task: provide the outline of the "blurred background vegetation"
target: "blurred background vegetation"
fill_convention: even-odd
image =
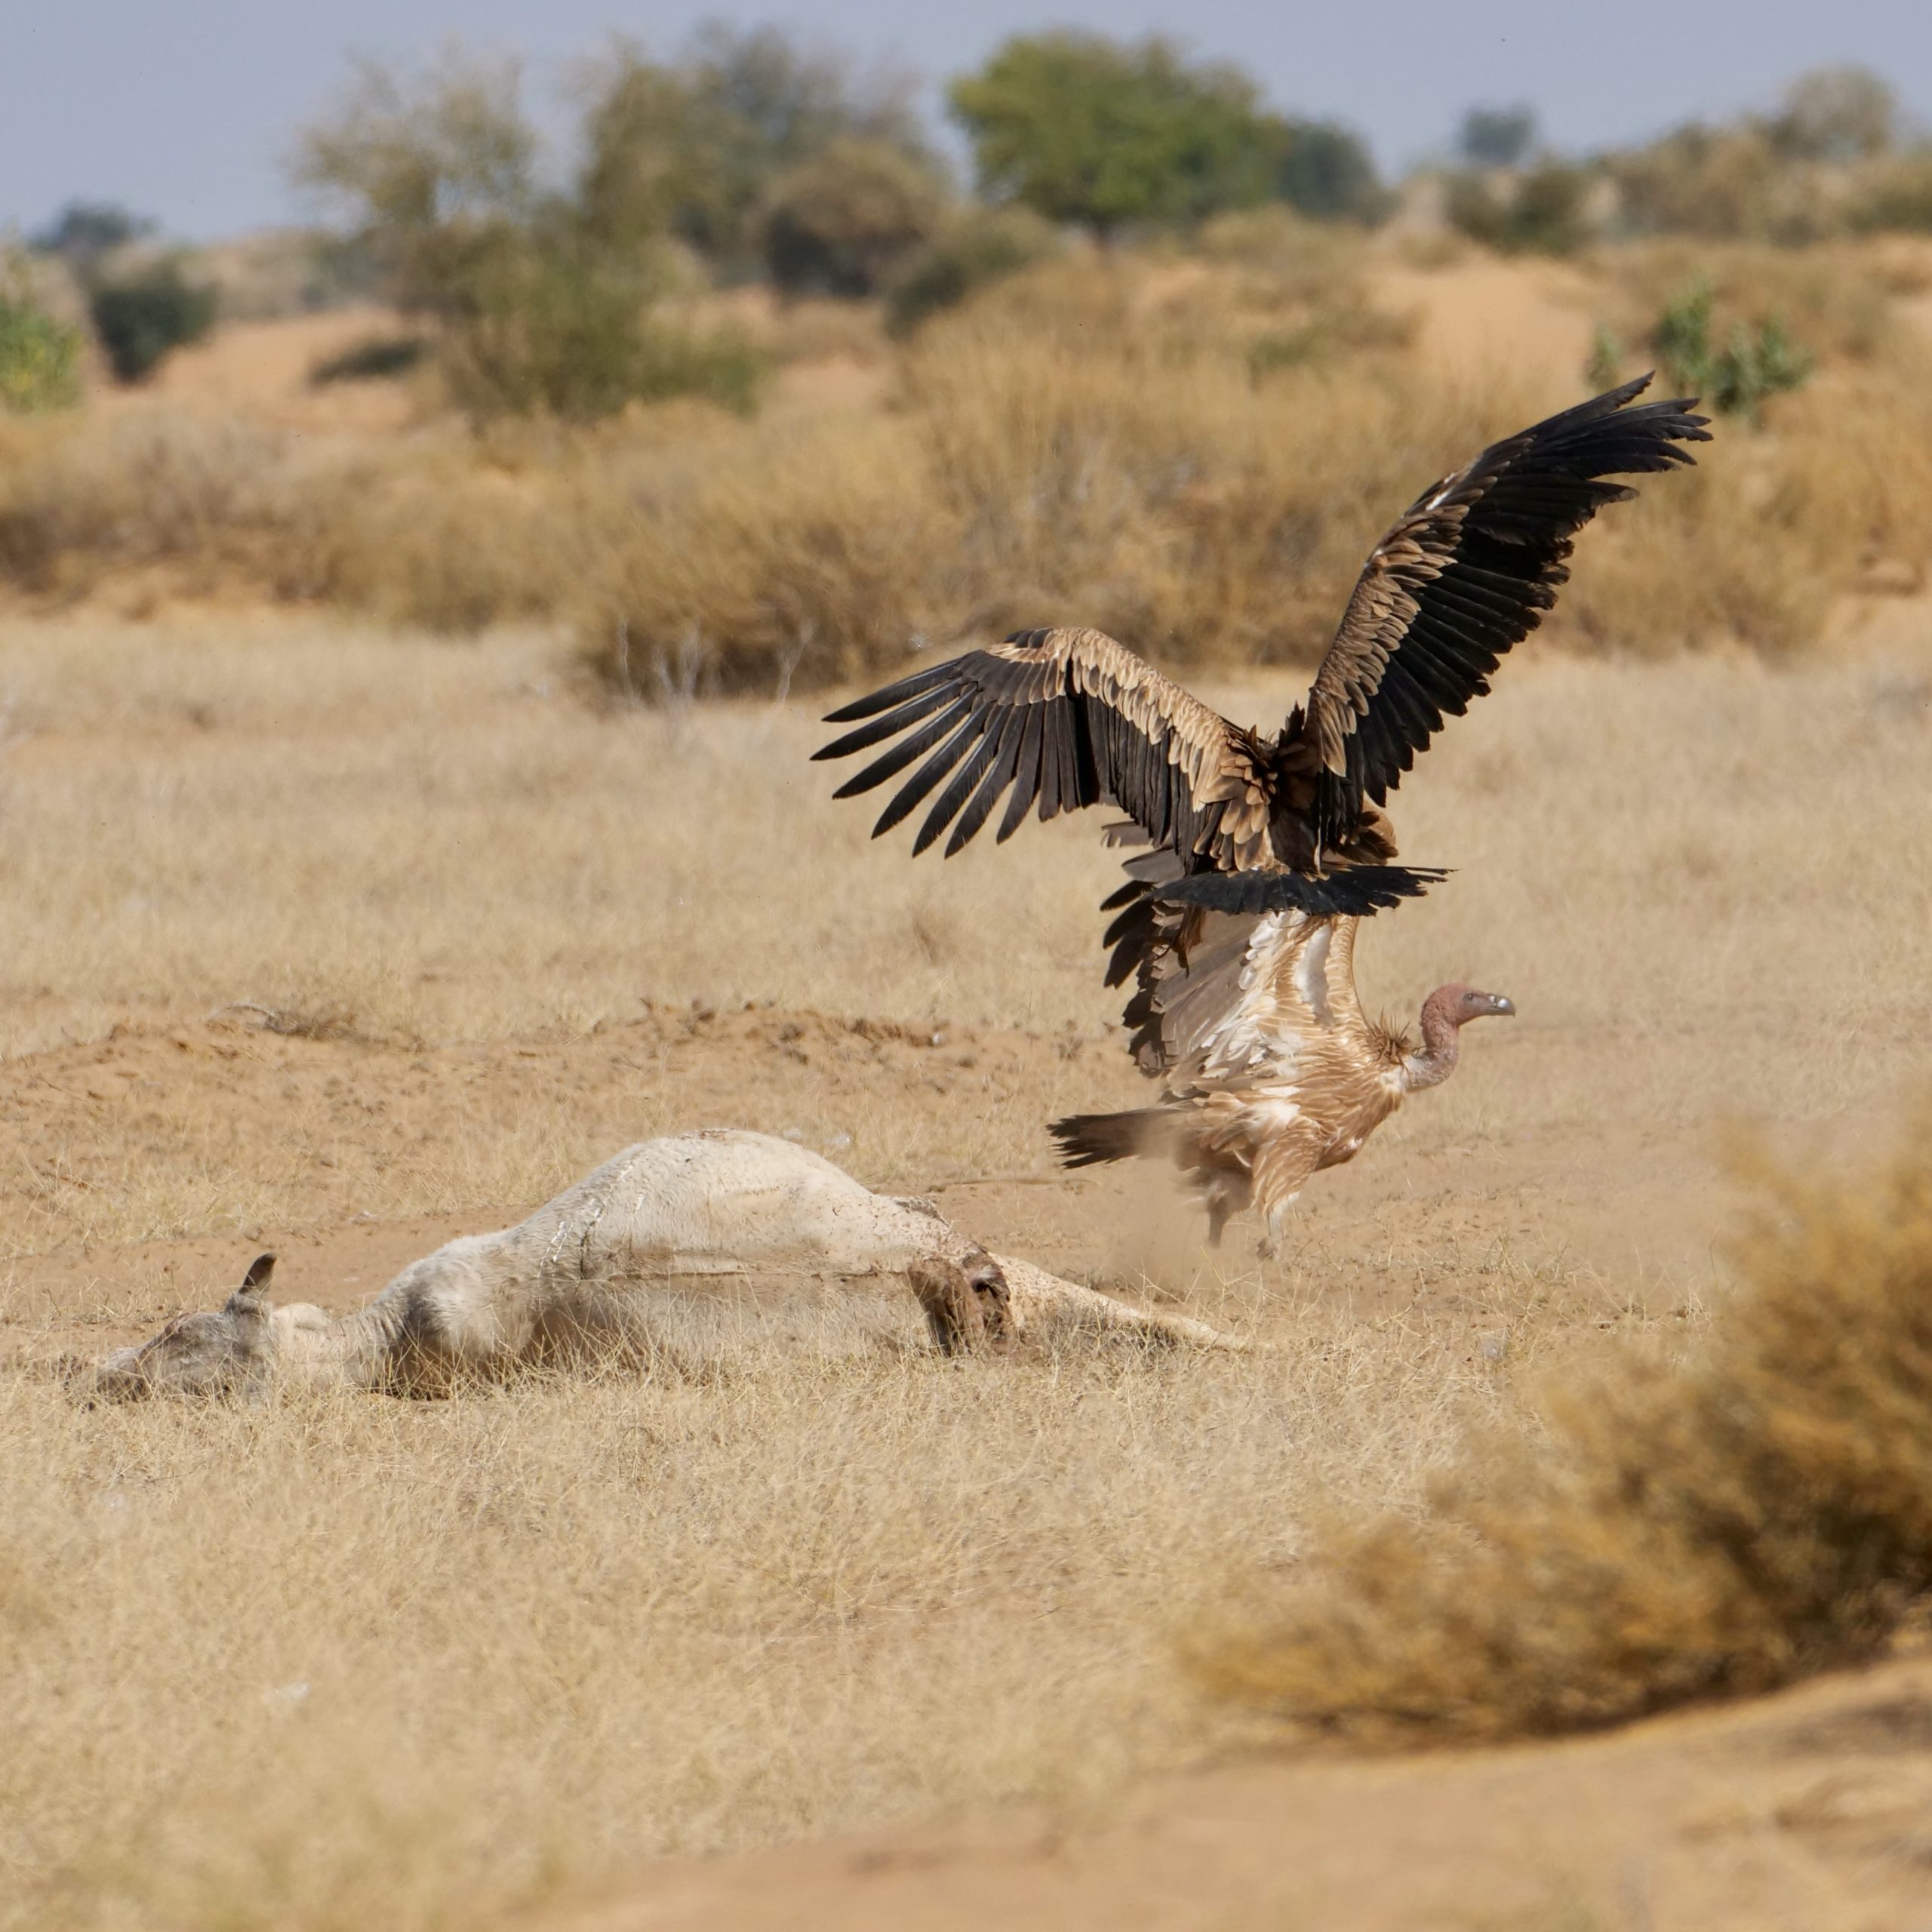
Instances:
[[[1723,641],[1785,652],[1825,638],[1845,597],[1922,583],[1932,513],[1921,297],[1932,289],[1932,149],[1875,75],[1848,68],[1804,74],[1764,110],[1596,155],[1567,152],[1522,103],[1472,106],[1449,152],[1391,182],[1349,129],[1283,111],[1236,66],[1192,60],[1176,43],[1060,31],[1014,36],[943,92],[953,146],[921,116],[915,78],[764,28],[709,27],[671,53],[616,37],[577,63],[559,127],[515,63],[450,47],[415,65],[358,63],[290,152],[315,226],[189,249],[127,208],[81,202],[0,255],[0,587],[54,604],[116,586],[128,607],[217,594],[334,601],[446,630],[534,618],[571,627],[603,688],[627,695],[868,675],[915,645],[1008,623],[1078,616],[1168,658],[1254,663],[1316,651],[1367,540],[1423,479],[1516,422],[1650,366],[1729,420],[1703,469],[1607,528],[1558,626],[1573,646],[1651,651]],[[307,400],[248,401],[247,356],[288,353],[300,352]],[[1459,300],[1486,358],[1445,365],[1439,315]],[[1549,326],[1486,343],[1497,305],[1521,297]],[[1578,332],[1556,382],[1518,352]]]

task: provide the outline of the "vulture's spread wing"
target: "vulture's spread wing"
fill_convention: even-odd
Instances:
[[[1574,536],[1604,505],[1633,496],[1633,490],[1605,478],[1660,472],[1693,460],[1680,444],[1709,440],[1706,423],[1685,400],[1630,405],[1649,383],[1647,375],[1494,445],[1422,496],[1378,543],[1359,579],[1309,694],[1303,728],[1321,762],[1313,813],[1317,841],[1329,850],[1361,816],[1364,795],[1380,804],[1449,715],[1462,715],[1470,699],[1484,694],[1500,657],[1537,626],[1564,580]]]
[[[875,789],[922,758],[879,816],[875,837],[899,823],[944,782],[914,841],[916,854],[951,825],[948,857],[977,833],[1004,793],[1010,794],[996,837],[1010,837],[1037,799],[1040,818],[1105,801],[1128,814],[1154,845],[1230,870],[1263,857],[1271,787],[1257,742],[1103,634],[1086,628],[1029,631],[916,674],[829,714],[827,722],[866,721],[814,755],[820,758],[843,758],[896,738],[897,743],[838,789],[840,798]]]

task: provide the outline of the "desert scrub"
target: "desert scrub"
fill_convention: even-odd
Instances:
[[[1749,1694],[1878,1652],[1932,1581],[1932,1178],[1922,1124],[1888,1172],[1865,1187],[1765,1174],[1767,1209],[1737,1255],[1740,1287],[1705,1344],[1681,1361],[1636,1361],[1553,1393],[1546,1438],[1516,1435],[1474,1445],[1420,1515],[1336,1531],[1313,1555],[1311,1578],[1281,1600],[1253,1591],[1243,1611],[1195,1650],[1196,1666],[1217,1691],[1300,1723],[1362,1734],[1498,1736],[1552,1732],[1626,1719],[1691,1700]]]

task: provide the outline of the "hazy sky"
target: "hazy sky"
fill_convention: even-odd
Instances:
[[[0,0],[0,224],[33,227],[71,197],[115,201],[158,216],[172,233],[200,239],[294,217],[300,211],[283,173],[292,129],[328,103],[352,50],[392,56],[431,50],[445,35],[528,56],[537,97],[554,96],[573,57],[593,49],[613,29],[670,48],[701,18],[775,23],[870,55],[890,54],[936,82],[977,63],[1008,32],[1070,23],[1128,35],[1158,30],[1249,68],[1282,108],[1349,122],[1369,137],[1385,167],[1398,167],[1445,142],[1469,103],[1527,100],[1561,145],[1584,149],[1638,137],[1686,118],[1767,103],[1793,73],[1823,63],[1860,62],[1886,75],[1915,115],[1932,122],[1932,6],[1924,0],[998,0],[931,7],[872,0],[800,0],[771,7],[678,0],[629,7],[616,0]]]

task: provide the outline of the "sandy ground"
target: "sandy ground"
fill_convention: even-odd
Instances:
[[[1932,1666],[1907,1660],[1742,1711],[1663,1720],[1618,1737],[1405,1760],[1254,1761],[1146,1785],[1094,1808],[975,1815],[718,1863],[666,1862],[556,1900],[514,1922],[549,1932],[629,1932],[629,1928],[1117,1927],[1186,1932],[1268,1927],[1896,1927],[1932,1910]],[[366,1298],[399,1265],[456,1233],[512,1219],[524,1208],[376,1220],[357,1207],[358,1176],[322,1152],[332,1128],[382,1158],[460,1131],[465,1119],[553,1089],[622,1140],[672,1116],[687,1123],[758,1119],[824,1145],[843,1118],[916,1087],[935,1108],[973,1108],[995,1089],[1046,1097],[1066,1069],[1065,1039],[971,1026],[934,1029],[776,1009],[718,1012],[660,1011],[564,1044],[409,1049],[352,1040],[279,1037],[250,1016],[118,1035],[14,1061],[0,1103],[0,1164],[17,1214],[40,1185],[86,1193],[85,1168],[43,1177],[36,1152],[94,1121],[105,1154],[147,1137],[161,1159],[189,1149],[218,1166],[299,1128],[318,1152],[290,1223],[121,1247],[84,1242],[21,1258],[13,1266],[10,1352],[31,1363],[94,1352],[224,1293],[257,1247],[279,1251],[284,1292],[343,1309]],[[1709,1279],[1712,1187],[1687,1186],[1681,1149],[1596,1133],[1532,1146],[1504,1132],[1473,1146],[1425,1132],[1404,1159],[1366,1160],[1331,1177],[1306,1232],[1337,1295],[1377,1321],[1460,1331],[1472,1355],[1524,1312],[1519,1287],[1452,1264],[1474,1249],[1568,1254],[1527,1319],[1547,1338],[1614,1325],[1629,1316],[1630,1283],[1647,1278],[1665,1300]],[[930,1175],[949,1212],[992,1242],[1087,1278],[1148,1292],[1121,1260],[1149,1195],[1142,1176],[1054,1177],[1042,1165],[1024,1176]],[[1103,1088],[1118,1078],[1097,1042],[1074,1043],[1072,1057]]]
[[[0,1200],[15,1231],[54,1215],[85,1223],[90,1193],[115,1190],[131,1161],[232,1170],[254,1161],[300,1174],[277,1217],[232,1213],[232,1232],[125,1244],[82,1239],[20,1256],[10,1266],[11,1352],[24,1361],[114,1346],[181,1309],[219,1300],[259,1249],[280,1253],[279,1291],[335,1309],[355,1306],[408,1260],[454,1235],[519,1219],[531,1200],[459,1214],[377,1217],[365,1205],[377,1176],[398,1163],[447,1161],[475,1123],[525,1107],[561,1106],[608,1149],[668,1128],[751,1124],[840,1158],[851,1142],[846,1124],[915,1094],[939,1112],[1030,1106],[1043,1118],[1082,1073],[1095,1097],[1143,1097],[1106,1041],[949,1023],[937,1028],[768,1008],[721,1013],[703,1007],[653,1013],[573,1041],[435,1047],[279,1036],[249,1014],[112,1035],[13,1061],[0,1097]],[[1411,1311],[1480,1327],[1501,1316],[1470,1256],[1512,1251],[1552,1283],[1554,1322],[1616,1323],[1639,1297],[1663,1312],[1697,1295],[1712,1278],[1712,1208],[1724,1186],[1708,1158],[1687,1189],[1684,1150],[1672,1145],[1606,1146],[1600,1132],[1487,1134],[1474,1144],[1423,1117],[1407,1158],[1366,1159],[1324,1177],[1293,1265],[1322,1272],[1325,1291],[1369,1319],[1399,1320]],[[1192,1215],[1158,1170],[1122,1167],[1069,1176],[1051,1168],[1043,1133],[1035,1167],[986,1176],[943,1161],[897,1177],[894,1186],[940,1196],[948,1214],[989,1244],[1094,1283],[1156,1296],[1177,1252],[1199,1263]],[[1260,1288],[1270,1271],[1247,1257],[1254,1230],[1237,1224],[1227,1260]]]
[[[1524,666],[1439,752],[1404,808],[1414,852],[1464,867],[1448,890],[1374,931],[1368,997],[1402,1008],[1446,971],[1481,975],[1518,997],[1522,1017],[1471,1035],[1466,1068],[1309,1192],[1289,1256],[1264,1266],[1243,1223],[1215,1257],[1158,1175],[1056,1173],[1041,1124],[1059,1112],[1144,1097],[1111,1032],[1094,944],[1109,863],[1077,825],[921,870],[826,797],[809,716],[740,706],[675,720],[595,715],[546,682],[537,641],[451,647],[292,631],[262,640],[24,628],[7,638],[23,730],[8,759],[6,887],[17,928],[0,1102],[0,1358],[41,1377],[223,1296],[257,1251],[277,1251],[280,1293],[343,1309],[451,1234],[505,1225],[591,1163],[649,1134],[720,1123],[790,1134],[894,1191],[928,1192],[989,1246],[1336,1361],[1339,1467],[1365,1467],[1369,1494],[1410,1494],[1415,1475],[1346,1376],[1366,1359],[1426,1466],[1458,1404],[1528,1401],[1545,1367],[1700,1319],[1724,1286],[1717,1243],[1737,1204],[1720,1164],[1721,1122],[1738,1112],[1834,1161],[1878,1146],[1931,1063],[1917,952],[1924,889],[1882,854],[1918,849],[1932,798],[1918,780],[1929,711],[1921,652],[1774,674],[1739,663]],[[1082,1787],[1045,1809],[980,1810],[706,1866],[586,1856],[534,1922],[548,1926],[1015,1925],[1896,1927],[1932,1910],[1923,1820],[1932,1782],[1932,1678],[1904,1662],[1771,1705],[1552,1747],[1362,1764],[1327,1753]],[[724,893],[682,828],[724,825],[739,867]],[[532,1429],[603,1429],[561,1391],[533,1401]],[[186,1418],[158,1465],[191,1497],[195,1427]],[[841,1813],[833,1792],[819,1817],[918,1816],[931,1804],[872,1798]],[[1857,810],[1871,838],[1850,860],[1832,828]],[[981,1601],[964,1596],[940,1628],[961,1643]],[[1896,780],[1872,798],[1860,774],[1881,754]],[[1623,776],[1638,761],[1658,784],[1633,798]],[[648,1817],[598,1841],[650,1844]],[[1672,800],[1706,800],[1689,830]]]
[[[1104,1824],[1027,1815],[949,1823],[706,1866],[666,1863],[599,1895],[553,1906],[515,1922],[546,1932],[675,1932],[841,1927],[946,1932],[995,1924],[1024,1932],[1077,1926],[1136,1932],[1244,1932],[1288,1927],[1383,1932],[1479,1927],[1578,1932],[1600,1928],[1918,1927],[1932,1910],[1932,1668],[1915,1662],[1801,1690],[1743,1712],[1660,1720],[1612,1738],[1393,1761],[1275,1764],[1229,1768],[1145,1788]]]

